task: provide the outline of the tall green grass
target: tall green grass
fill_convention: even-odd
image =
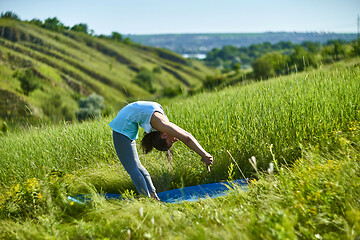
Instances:
[[[229,150],[245,171],[249,171],[250,167],[247,161],[252,156],[256,156],[261,167],[266,168],[272,158],[269,149],[272,144],[276,155],[280,161],[290,163],[301,156],[301,151],[308,143],[320,147],[332,139],[332,135],[348,127],[349,123],[359,119],[359,103],[360,81],[359,69],[349,68],[350,69],[327,71],[318,71],[283,77],[269,81],[262,82],[240,88],[231,88],[214,94],[212,93],[201,95],[185,101],[167,106],[170,119],[192,132],[194,136],[200,136],[201,141],[209,152],[214,155],[215,162],[213,169],[220,170],[215,178],[221,178],[230,160],[225,150]]]
[[[229,152],[247,177],[255,177],[246,192],[236,189],[226,197],[181,204],[163,204],[147,198],[134,199],[127,193],[128,199],[110,202],[96,195],[97,192],[123,192],[127,189],[134,189],[130,179],[118,161],[112,145],[111,130],[107,125],[113,116],[96,121],[81,123],[65,123],[57,127],[35,128],[19,133],[9,133],[0,137],[0,180],[4,188],[0,198],[0,238],[8,239],[191,239],[358,239],[360,230],[360,205],[358,200],[360,185],[359,164],[360,138],[359,125],[360,109],[360,69],[356,67],[344,67],[332,70],[321,70],[279,78],[242,87],[225,89],[219,92],[201,94],[185,100],[162,103],[169,119],[193,134],[215,158],[211,173],[207,173],[198,156],[179,142],[173,148],[173,163],[167,163],[163,154],[155,152],[148,155],[141,155],[141,161],[149,171],[159,192],[171,188],[228,179],[235,173],[235,178],[242,177],[238,169],[230,167],[232,163]],[[92,203],[80,205],[66,200],[67,195],[89,192],[95,193]],[[251,156],[256,156],[259,173],[255,172],[248,161]],[[275,162],[275,172],[270,174],[265,173],[270,162]]]
[[[197,155],[180,142],[173,147],[173,163],[167,163],[160,152],[141,156],[141,160],[150,171],[160,190],[186,185],[224,180],[231,160],[227,152],[230,152],[247,176],[253,172],[248,160],[252,155],[257,158],[259,168],[266,169],[272,158],[270,151],[270,145],[279,161],[290,163],[301,156],[301,152],[310,144],[319,148],[330,148],[329,144],[337,132],[348,128],[350,123],[359,119],[360,113],[360,73],[359,68],[350,67],[339,70],[322,70],[284,77],[257,83],[239,88],[230,88],[219,92],[200,94],[194,97],[181,101],[163,104],[169,119],[194,135],[208,152],[212,154],[215,161],[210,174],[206,173]],[[97,121],[73,124],[65,123],[60,126],[42,129],[35,128],[20,134],[9,134],[0,138],[1,146],[1,158],[0,181],[5,186],[17,181],[39,176],[43,170],[57,169],[70,173],[86,168],[95,169],[101,165],[106,168],[117,160],[112,144],[111,129],[107,126],[112,117]],[[241,177],[239,170],[235,177]]]

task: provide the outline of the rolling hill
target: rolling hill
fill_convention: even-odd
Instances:
[[[70,120],[74,117],[74,113],[78,107],[77,104],[79,99],[94,93],[103,97],[106,106],[117,109],[129,101],[136,99],[155,99],[161,96],[164,89],[178,89],[187,90],[199,87],[206,75],[212,74],[213,70],[196,61],[186,59],[168,50],[140,45],[129,42],[118,42],[89,35],[84,33],[72,31],[54,32],[26,22],[4,19],[0,19],[0,106],[2,119],[18,119],[24,117],[47,118],[54,121],[64,117]],[[151,77],[151,88],[148,89],[133,80],[142,73]],[[34,89],[24,85],[29,78],[34,84]],[[28,87],[31,91],[27,92],[23,89]],[[21,83],[21,79],[25,79],[25,83]]]
[[[135,42],[150,46],[165,48],[180,54],[188,54],[192,55],[199,54],[205,54],[215,48],[221,48],[225,46],[230,45],[237,47],[246,47],[255,44],[267,42],[274,44],[283,41],[289,41],[295,44],[300,44],[305,41],[325,43],[330,40],[337,40],[352,41],[356,39],[357,35],[354,33],[336,33],[314,32],[266,32],[262,33],[205,33],[183,34],[160,34],[138,35],[127,35],[131,40]]]

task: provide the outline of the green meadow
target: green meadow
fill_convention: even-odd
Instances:
[[[215,158],[209,174],[196,154],[179,141],[172,149],[173,159],[170,163],[162,153],[155,152],[145,155],[139,151],[141,161],[151,175],[158,192],[199,184],[216,182],[247,177],[250,181],[247,192],[237,188],[224,197],[200,200],[196,202],[176,204],[163,204],[147,198],[134,198],[134,185],[118,160],[112,144],[111,130],[108,124],[117,112],[101,119],[79,123],[66,122],[56,126],[35,127],[18,132],[9,132],[0,136],[0,181],[1,185],[0,212],[0,237],[4,239],[358,239],[360,235],[360,161],[359,157],[360,143],[360,74],[359,61],[355,59],[317,69],[240,86],[234,86],[213,92],[199,94],[186,98],[177,98],[161,102],[170,120],[193,134],[201,144]],[[84,205],[68,201],[67,196],[83,193],[94,194],[91,202]],[[107,201],[96,193],[122,193],[125,199],[116,201]],[[257,163],[253,167],[248,160],[254,156]],[[274,171],[268,171],[270,163],[274,164]]]

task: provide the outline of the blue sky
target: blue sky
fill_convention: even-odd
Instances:
[[[246,0],[158,0],[52,0],[0,0],[0,12],[13,11],[23,20],[30,20],[34,18],[44,20],[49,17],[56,17],[67,26],[72,26],[79,23],[86,23],[90,29],[94,30],[95,34],[109,34],[114,31],[124,34],[204,33],[232,33],[278,31],[318,32],[357,33],[357,18],[360,13],[360,0]]]

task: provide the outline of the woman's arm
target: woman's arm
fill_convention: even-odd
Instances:
[[[152,127],[158,131],[165,133],[168,135],[175,137],[181,141],[187,146],[198,154],[200,155],[202,162],[204,162],[207,166],[209,172],[210,170],[209,164],[210,165],[211,165],[213,161],[213,157],[203,149],[201,145],[198,142],[192,135],[168,120],[164,115],[158,112],[155,112],[152,116],[150,123],[151,123]]]

